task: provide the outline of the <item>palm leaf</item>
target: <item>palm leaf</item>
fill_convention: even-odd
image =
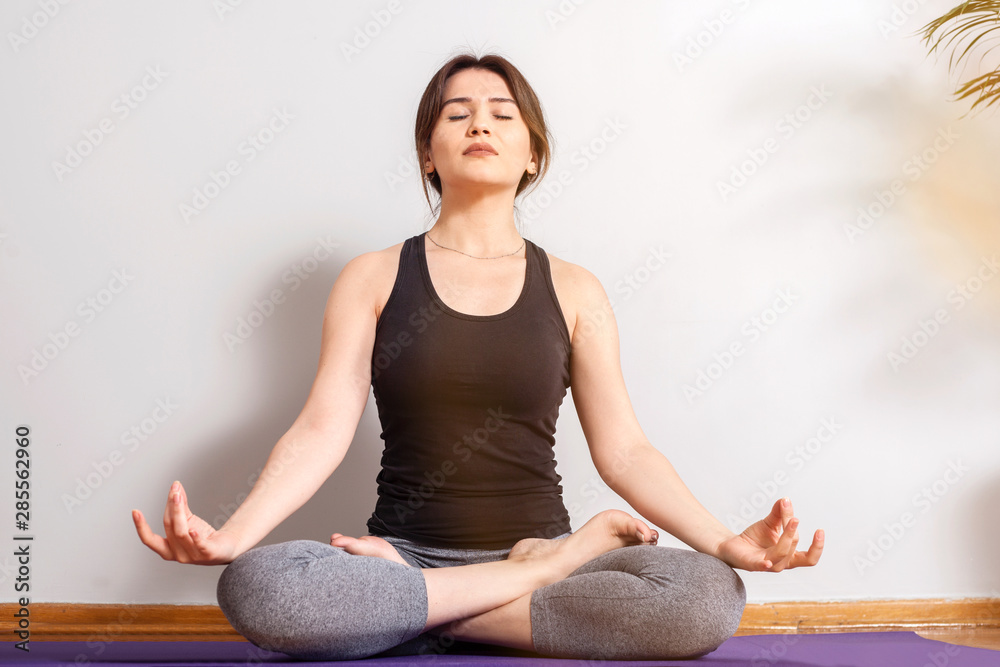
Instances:
[[[952,49],[948,62],[949,71],[953,71],[969,60],[973,47],[985,45],[990,38],[1000,37],[1000,0],[982,0],[974,2],[965,2],[953,8],[943,15],[929,22],[920,31],[923,35],[923,43],[929,46],[929,52],[934,53]],[[970,111],[974,111],[977,107],[987,107],[1000,100],[1000,69],[964,82],[955,92],[956,99],[960,100],[976,96]],[[999,45],[995,44],[985,50],[980,57],[980,63],[983,57]]]
[[[1000,102],[1000,71],[995,71],[977,77],[965,83],[956,91],[957,99],[964,99],[973,95],[978,95],[971,108],[972,111],[981,104],[985,107]]]

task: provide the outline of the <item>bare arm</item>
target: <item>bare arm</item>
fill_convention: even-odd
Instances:
[[[373,252],[350,260],[341,272],[330,292],[324,317],[321,350],[316,378],[303,409],[295,421],[274,447],[259,478],[247,498],[218,531],[191,512],[182,486],[176,482],[172,485],[164,515],[165,538],[154,533],[138,510],[133,510],[133,517],[140,540],[165,559],[187,563],[214,564],[227,563],[251,548],[310,498],[341,463],[352,441],[367,400],[371,378],[370,367],[377,318],[372,279],[379,261]]]
[[[573,312],[578,313],[573,330],[571,364],[571,378],[573,397],[595,466],[604,481],[644,517],[698,551],[718,557],[732,566],[753,570],[777,570],[816,563],[821,552],[823,539],[820,530],[808,552],[796,552],[798,520],[792,516],[791,504],[777,503],[769,516],[753,525],[740,535],[736,535],[715,518],[692,494],[667,458],[649,442],[639,425],[630,402],[621,371],[618,332],[611,306],[599,281],[592,274],[574,266],[569,296],[574,302]]]

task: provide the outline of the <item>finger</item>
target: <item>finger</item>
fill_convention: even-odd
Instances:
[[[183,488],[179,482],[175,482],[176,489],[171,495],[168,504],[168,511],[170,515],[170,531],[167,536],[180,562],[190,562],[195,560],[196,551],[190,533],[190,527],[188,521],[189,511],[184,501]]]
[[[176,491],[180,498],[181,505],[186,506],[187,501],[186,492],[182,484],[178,481],[175,481]]]
[[[787,522],[784,516],[783,503],[786,499],[782,498],[775,502],[770,512],[763,520],[765,526],[776,534],[780,531]]]
[[[174,481],[168,491],[167,500],[164,511],[164,527],[166,531],[172,521],[171,509],[174,495],[177,491],[178,482]]]
[[[184,563],[189,562],[186,550],[178,539],[177,534],[179,527],[178,511],[176,506],[179,498],[180,488],[180,481],[174,481],[170,487],[164,510],[163,521],[165,535],[164,539],[168,545],[174,560]],[[179,521],[183,521],[182,515]]]
[[[652,537],[653,531],[647,524],[639,519],[634,519],[636,528],[636,537],[643,543],[648,543],[652,541]]]
[[[769,571],[773,565],[773,561],[766,557],[764,557],[759,560],[751,562],[744,568],[750,571]]]
[[[210,555],[212,549],[206,535],[202,535],[195,527],[190,527],[188,533],[191,539],[192,547],[198,555],[200,560],[204,560],[205,557]],[[207,531],[211,534],[211,526]]]
[[[132,510],[132,517],[138,534],[141,541],[148,547],[166,560],[173,560],[173,554],[167,541],[162,537],[154,533],[139,510]]]
[[[188,528],[187,533],[190,538],[191,547],[199,553],[205,552],[206,544],[204,537],[199,534],[196,529],[191,526],[191,519],[195,517],[188,503],[188,498],[186,494],[186,490],[179,481],[177,483],[180,496],[180,503],[186,524]]]
[[[814,534],[813,541],[807,552],[797,552],[794,559],[788,567],[813,566],[818,562],[822,554],[825,542],[825,535],[823,530],[817,530]]]
[[[797,543],[798,539],[797,533],[798,519],[793,518],[788,522],[783,533],[777,543],[773,548],[768,550],[768,554],[772,564],[769,570],[777,572],[783,569],[790,555],[794,554],[794,548]]]
[[[788,551],[784,558],[778,563],[779,570],[775,570],[778,571],[788,569],[794,561],[796,554],[796,548],[799,541],[799,536],[797,530],[792,530],[792,538],[788,548]],[[797,528],[797,520],[794,521]]]
[[[790,498],[786,497],[780,500],[781,506],[781,520],[783,529],[787,527],[788,523],[794,516],[794,512]]]

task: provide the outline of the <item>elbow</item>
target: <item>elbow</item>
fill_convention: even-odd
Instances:
[[[630,444],[622,444],[609,450],[605,455],[595,459],[595,465],[602,480],[614,491],[620,495],[619,489],[626,484],[628,479],[634,478],[640,473],[647,450],[653,447],[646,441]]]

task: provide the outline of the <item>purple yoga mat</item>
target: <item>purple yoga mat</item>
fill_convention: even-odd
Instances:
[[[603,663],[609,667],[669,666],[692,667],[922,667],[1000,667],[1000,651],[958,646],[922,638],[912,632],[869,632],[828,634],[743,636],[731,638],[711,654],[695,660],[677,661],[610,661]],[[112,665],[122,667],[131,665],[246,666],[275,662],[297,662],[282,654],[264,651],[247,642],[136,642],[123,641],[106,644],[82,642],[32,642],[27,653],[14,648],[13,642],[6,642],[0,649],[0,664],[65,665]],[[495,655],[451,655],[445,654],[386,657],[340,662],[314,662],[310,664],[340,664],[406,666],[550,667],[575,665],[595,667],[603,662]]]

